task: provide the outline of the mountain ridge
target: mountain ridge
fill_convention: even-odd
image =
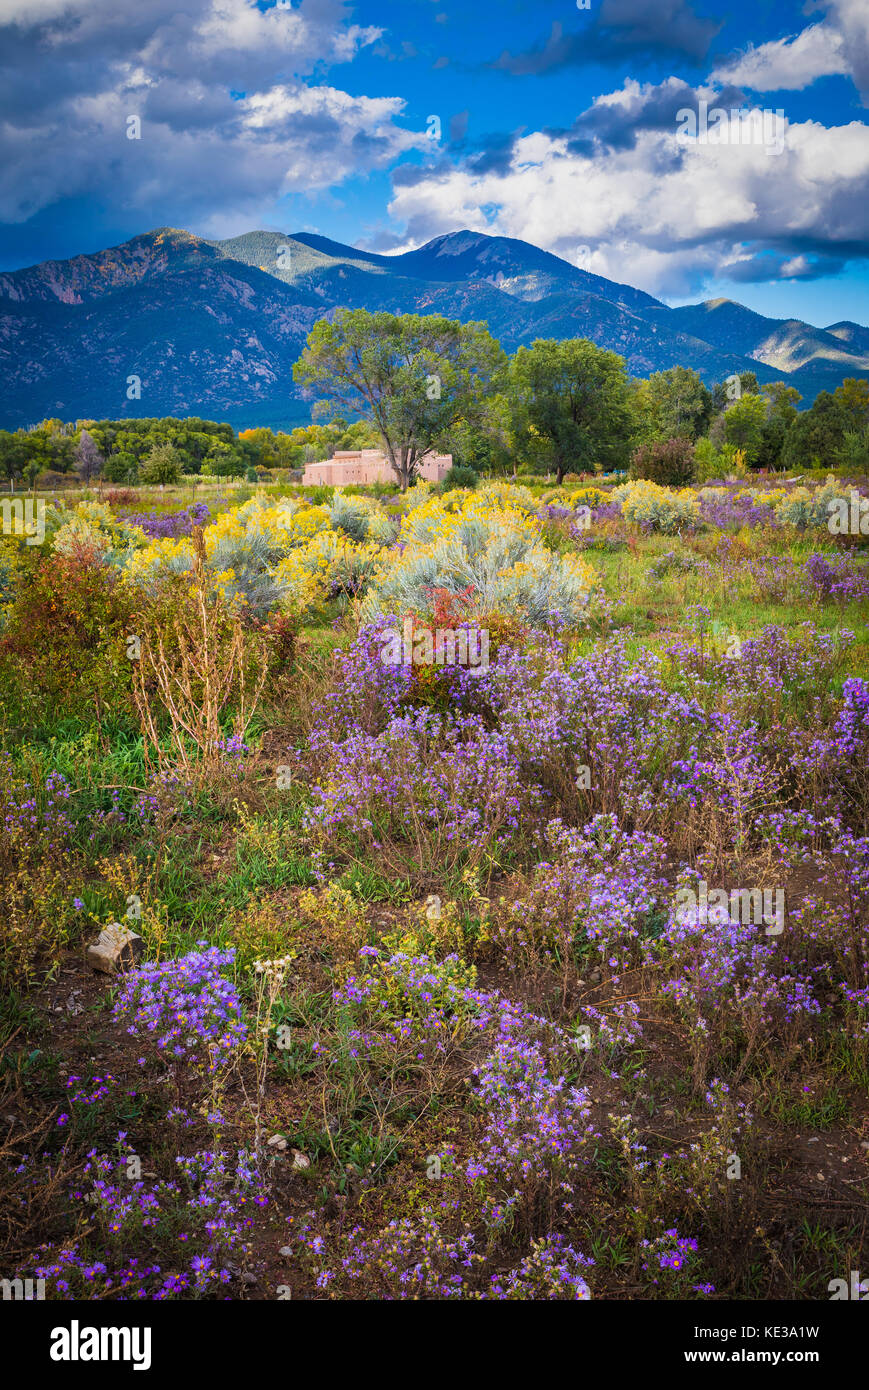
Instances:
[[[587,337],[624,355],[632,374],[641,377],[673,365],[694,366],[707,383],[752,369],[761,381],[785,379],[809,400],[847,375],[869,375],[869,328],[846,320],[822,330],[796,319],[771,319],[725,298],[672,309],[644,292],[592,274],[526,242],[462,229],[393,256],[360,250],[312,233],[289,234],[260,230],[221,240],[203,239],[183,229],[161,226],[105,250],[0,273],[0,426],[17,427],[54,414],[74,418],[183,414],[283,427],[309,419],[310,407],[292,382],[292,368],[315,321],[343,306],[484,320],[508,352],[539,337]],[[141,380],[141,397],[127,400],[127,379]]]

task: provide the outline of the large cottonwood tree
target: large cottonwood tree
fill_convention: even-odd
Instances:
[[[377,430],[385,454],[403,491],[411,484],[426,453],[448,443],[451,431],[462,421],[465,426],[484,415],[488,399],[503,381],[507,365],[506,355],[483,323],[462,323],[436,315],[404,315],[345,308],[330,321],[322,318],[311,331],[304,352],[294,368],[294,379],[320,397],[317,408],[322,414],[337,411],[366,420]]]
[[[560,484],[566,472],[599,471],[626,466],[635,422],[624,358],[583,338],[563,341],[536,339],[530,347],[519,347],[512,361],[511,393],[517,420],[516,436],[524,442],[524,451],[538,467],[555,472]]]

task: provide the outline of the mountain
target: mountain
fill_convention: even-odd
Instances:
[[[825,332],[835,337],[857,352],[869,354],[869,328],[862,326],[850,321],[841,321],[841,322],[828,326]]]
[[[791,373],[810,366],[822,369],[827,363],[841,368],[844,376],[852,366],[857,371],[869,371],[869,330],[854,324],[834,325],[843,332],[817,328],[798,320],[780,320],[768,318],[727,299],[716,299],[701,304],[663,310],[669,325],[679,324],[687,331],[721,348],[728,348],[776,369],[780,373]],[[651,321],[660,315],[660,306],[654,306],[645,314]]]
[[[0,274],[0,427],[15,428],[51,415],[66,418],[197,415],[243,425],[266,424],[284,428],[310,419],[310,409],[293,384],[292,368],[315,321],[343,306],[395,312],[438,313],[465,321],[484,320],[508,352],[539,337],[587,337],[624,355],[631,373],[640,377],[677,364],[694,367],[708,383],[752,369],[761,381],[785,377],[810,401],[824,385],[832,388],[846,375],[869,375],[869,329],[847,321],[822,330],[796,320],[771,320],[727,299],[672,309],[642,291],[592,274],[523,241],[463,231],[440,237],[415,250],[392,256],[362,251],[316,235],[260,231],[213,242],[176,228],[159,228],[108,250]],[[127,400],[128,377],[141,379],[141,398]]]

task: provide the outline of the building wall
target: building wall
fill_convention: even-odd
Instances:
[[[344,486],[350,484],[370,484],[376,482],[396,482],[395,476],[383,452],[371,449],[359,451],[337,451],[331,460],[324,460],[306,465],[303,478],[304,485],[319,485]],[[452,455],[428,454],[418,470],[417,476],[432,482],[440,481],[452,465]]]

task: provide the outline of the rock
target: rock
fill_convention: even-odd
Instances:
[[[293,1149],[293,1157],[292,1168],[296,1170],[303,1170],[310,1167],[310,1158],[299,1150]]]
[[[272,1146],[281,1150],[286,1149],[287,1145],[286,1139],[281,1134],[274,1134],[267,1141],[268,1146]]]
[[[108,925],[100,934],[97,940],[88,947],[87,958],[93,969],[109,974],[114,973],[121,969],[133,966],[142,954],[143,946],[142,938],[120,923],[115,922]]]

